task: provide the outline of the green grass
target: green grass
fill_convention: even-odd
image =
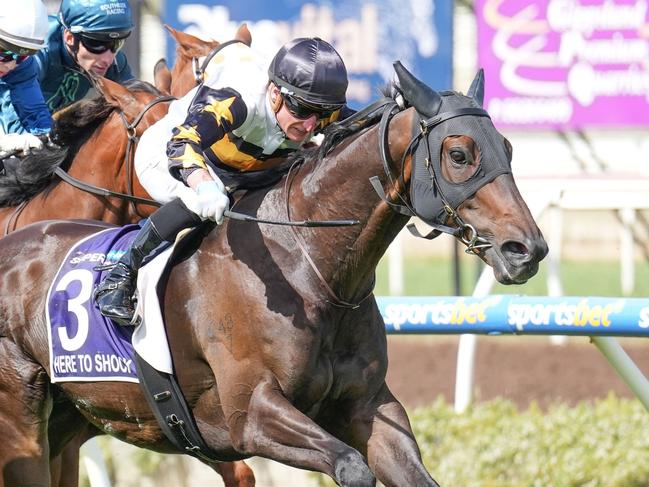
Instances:
[[[527,410],[519,411],[511,401],[500,399],[476,405],[460,416],[454,413],[453,406],[440,399],[428,407],[416,410],[409,415],[420,447],[423,461],[429,471],[442,486],[467,487],[647,487],[649,483],[649,415],[639,402],[608,395],[606,399],[590,402],[583,402],[572,408],[558,403],[544,413],[533,403]],[[323,476],[314,476],[322,487],[334,486],[334,482]]]
[[[581,262],[563,260],[560,267],[564,296],[622,296],[619,263],[612,261],[590,262]],[[404,264],[405,281],[403,295],[454,295],[451,259],[417,256],[415,257],[406,257]],[[491,294],[547,295],[546,277],[547,273],[546,263],[542,262],[538,274],[524,285],[508,286],[497,284],[491,290]],[[462,295],[471,295],[473,288],[473,284],[479,274],[480,264],[477,258],[462,255],[461,262]],[[649,263],[639,260],[636,264],[635,286],[632,296],[639,297],[649,297]],[[384,257],[377,270],[376,295],[389,295],[387,262]]]

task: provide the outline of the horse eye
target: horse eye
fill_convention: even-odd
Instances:
[[[461,163],[465,163],[466,161],[465,155],[463,151],[459,150],[451,150],[450,152],[450,156],[453,162],[460,164]]]

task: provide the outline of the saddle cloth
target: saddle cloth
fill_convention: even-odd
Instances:
[[[96,267],[106,263],[116,262],[129,246],[139,229],[136,224],[104,230],[86,237],[72,246],[61,265],[51,285],[47,296],[46,317],[49,342],[50,368],[50,381],[55,382],[84,381],[115,381],[138,382],[133,355],[133,349],[153,367],[161,372],[172,373],[172,363],[157,294],[157,284],[173,251],[173,246],[166,249],[144,264],[138,275],[138,303],[137,312],[141,318],[138,327],[126,327],[118,325],[101,315],[92,298],[92,292],[107,271],[95,271]]]

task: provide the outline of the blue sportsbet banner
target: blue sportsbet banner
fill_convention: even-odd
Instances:
[[[389,333],[455,334],[462,333],[499,335],[508,334],[606,336],[649,336],[649,300],[637,298],[575,297],[530,297],[511,295],[495,295],[482,298],[460,297],[378,297],[378,304]]]
[[[163,21],[175,28],[203,38],[224,41],[231,39],[241,23],[246,22],[253,38],[252,47],[270,60],[282,44],[296,37],[320,37],[332,43],[345,60],[350,80],[347,96],[351,107],[359,108],[378,98],[378,88],[394,77],[392,63],[398,59],[417,76],[434,89],[440,90],[452,88],[452,22],[453,0],[339,0],[302,2],[289,0],[273,1],[250,0],[206,1],[169,0],[165,2]],[[170,62],[174,60],[175,41],[167,35],[167,57]]]

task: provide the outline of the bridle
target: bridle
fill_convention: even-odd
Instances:
[[[81,190],[104,197],[116,197],[130,202],[136,215],[143,217],[137,208],[137,204],[142,204],[154,206],[160,206],[160,204],[151,199],[134,196],[133,185],[134,157],[134,150],[139,140],[137,133],[137,127],[143,119],[147,112],[155,106],[161,103],[173,101],[176,97],[165,95],[148,102],[130,123],[123,112],[119,109],[119,115],[127,134],[128,139],[127,146],[125,153],[124,163],[127,188],[127,193],[123,193],[103,188],[86,183],[70,175],[60,167],[55,168],[54,173],[63,180],[74,187]]]
[[[413,222],[407,225],[408,230],[416,237],[432,239],[443,233],[451,235],[466,245],[465,253],[477,253],[493,246],[484,237],[480,236],[474,226],[465,222],[449,202],[443,192],[434,169],[431,163],[432,157],[430,143],[428,136],[438,125],[450,119],[465,116],[489,116],[485,110],[478,108],[458,108],[420,121],[419,130],[411,139],[401,159],[399,181],[395,179],[392,169],[394,163],[389,153],[388,138],[388,128],[391,118],[405,107],[390,98],[379,123],[380,154],[383,167],[393,193],[401,203],[397,203],[388,199],[378,176],[373,176],[370,180],[375,190],[381,198],[396,212],[410,217],[415,216],[422,218],[410,202],[410,198],[402,194],[400,188],[405,187],[405,178],[404,171],[407,157],[412,156],[419,143],[424,140],[427,155],[424,162],[430,177],[431,184],[437,192],[443,204],[446,220],[450,220],[454,226],[426,221],[434,230],[424,235],[420,234]]]
[[[388,127],[393,116],[405,109],[404,99],[384,97],[341,122],[350,125],[368,126],[379,117],[379,148],[382,165],[392,191],[399,203],[388,199],[378,176],[371,177],[370,181],[377,194],[396,212],[409,217],[420,216],[410,202],[410,198],[403,194],[401,188],[406,187],[404,170],[407,157],[411,155],[421,140],[426,140],[427,159],[426,166],[430,174],[431,182],[439,191],[447,217],[455,226],[438,224],[434,226],[434,230],[422,237],[413,224],[408,224],[407,228],[416,236],[429,239],[435,238],[442,233],[447,233],[461,240],[466,246],[466,253],[475,253],[493,246],[470,224],[465,222],[444,196],[437,180],[438,178],[431,163],[431,150],[428,134],[444,121],[461,116],[488,116],[486,111],[476,108],[459,108],[420,121],[419,130],[410,140],[401,159],[400,172],[398,180],[393,173],[394,163],[389,153]],[[292,232],[299,248],[329,296],[328,303],[337,307],[356,310],[373,293],[374,281],[367,293],[357,301],[351,302],[341,298],[330,286],[309,254],[306,241],[293,227]],[[292,181],[292,166],[285,181],[285,203],[287,218],[291,218],[290,213],[289,194]]]
[[[224,48],[230,45],[237,43],[244,43],[244,41],[236,39],[233,39],[222,43],[213,48],[210,52],[205,58],[202,63],[199,64],[199,57],[192,57],[192,63],[195,81],[198,85],[204,81],[204,77],[207,67],[215,55]]]

